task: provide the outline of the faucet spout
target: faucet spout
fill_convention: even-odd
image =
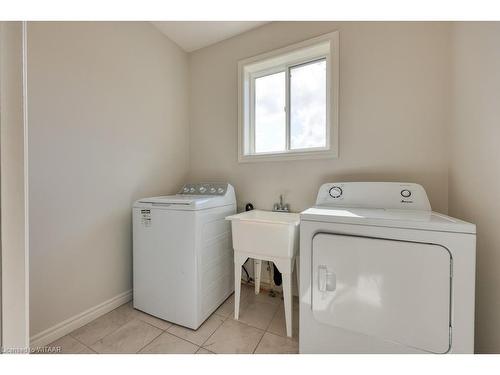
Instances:
[[[284,202],[283,194],[280,194],[280,196],[279,203],[275,203],[273,207],[273,211],[280,212],[289,212],[289,205],[285,203]]]

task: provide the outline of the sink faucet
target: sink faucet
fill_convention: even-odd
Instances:
[[[280,202],[274,204],[273,211],[278,212],[289,212],[289,205],[283,203],[283,196],[284,195],[280,194]]]

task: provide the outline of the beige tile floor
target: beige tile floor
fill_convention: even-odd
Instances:
[[[298,301],[294,300],[293,309],[293,338],[286,338],[284,304],[280,294],[273,298],[265,291],[256,296],[251,286],[243,284],[241,293],[240,320],[234,320],[234,293],[195,331],[167,322],[134,309],[131,302],[123,305],[52,343],[48,346],[61,348],[61,353],[76,353],[81,354],[94,353],[152,353],[175,354],[253,353],[263,354],[268,353],[298,353],[298,326],[299,316]]]

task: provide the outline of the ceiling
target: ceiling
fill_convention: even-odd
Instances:
[[[237,35],[267,23],[266,21],[154,21],[153,24],[164,34],[187,52],[191,52]]]

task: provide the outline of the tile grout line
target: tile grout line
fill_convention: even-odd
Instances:
[[[278,305],[274,314],[267,326],[263,334],[253,351],[252,354],[255,354],[255,352],[262,341],[263,338],[266,333],[268,333],[268,330],[270,326],[277,314],[280,309]]]
[[[130,302],[127,302],[123,304],[114,309],[107,313],[91,321],[85,325],[81,327],[74,330],[67,335],[69,335],[80,342],[82,342],[72,335],[77,330],[84,327],[93,322],[108,314],[129,303]],[[89,346],[94,345],[99,341],[115,332],[129,322],[130,320],[120,325],[115,329],[109,333],[105,335],[96,341],[89,345],[85,344],[83,344],[93,349]]]
[[[203,346],[215,333],[225,322],[227,320],[227,316],[226,319],[224,319],[220,325],[213,331],[205,341],[203,341],[202,346],[201,344],[200,348],[204,348]]]
[[[270,326],[274,319],[277,315],[280,309],[279,305],[278,307],[273,315],[273,316],[267,326],[265,330],[267,333],[268,331]]]
[[[169,329],[175,324],[168,321],[155,317],[156,318],[161,320],[170,324],[171,325],[167,328],[166,329],[158,327],[151,323],[141,319],[140,317],[135,317],[132,319],[136,319],[153,327],[165,332]]]
[[[255,354],[256,349],[257,349],[261,342],[266,332],[265,330],[262,335],[254,349],[253,348],[252,354]]]
[[[85,347],[89,349],[94,352],[94,353],[99,354],[88,345],[82,342],[78,339],[75,337],[71,336],[71,333],[69,333],[68,336],[69,336],[81,344]]]
[[[139,354],[141,350],[142,350],[149,345],[164,333],[166,332],[164,331],[163,331],[156,336],[150,341],[144,345],[139,349],[135,352],[135,354]]]
[[[167,331],[165,330],[164,330],[140,319],[139,317],[134,317],[134,319],[136,319],[143,323],[144,323],[152,327],[160,330],[161,332],[150,341],[139,349],[139,350],[134,353],[137,354],[143,349],[150,344],[160,336]],[[131,308],[135,311],[135,309]]]
[[[214,352],[202,347],[200,347],[195,354],[198,354],[199,350],[200,350],[202,349],[207,351],[211,354],[218,354]]]
[[[199,347],[200,349],[203,345],[223,323],[223,321],[206,340],[200,345],[186,339],[166,330],[165,329],[164,333],[167,333],[188,343]],[[179,327],[184,328],[186,327],[179,326]],[[196,332],[195,330],[194,332]]]

